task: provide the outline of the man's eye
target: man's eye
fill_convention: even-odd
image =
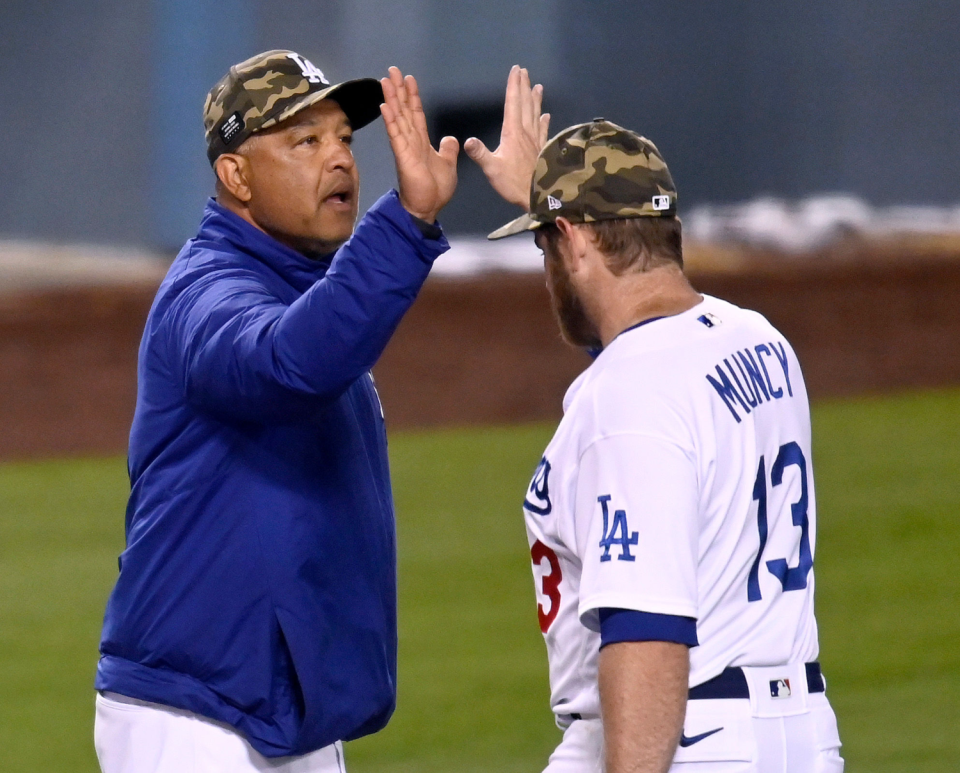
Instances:
[[[312,135],[309,135],[298,141],[297,145],[310,145],[314,144],[318,141],[316,136]]]
[[[345,135],[341,137],[341,141],[348,146],[353,144],[353,136],[351,135]]]

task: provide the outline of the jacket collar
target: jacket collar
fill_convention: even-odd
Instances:
[[[335,252],[314,261],[279,242],[210,198],[207,202],[196,239],[227,243],[238,251],[253,257],[271,268],[299,292],[304,292],[327,272]]]

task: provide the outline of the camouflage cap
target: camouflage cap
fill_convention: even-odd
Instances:
[[[233,151],[252,134],[280,123],[305,108],[327,98],[335,100],[347,116],[354,130],[360,129],[380,116],[379,106],[383,101],[382,87],[377,79],[359,79],[331,85],[322,72],[303,56],[288,50],[273,50],[259,54],[231,67],[228,72],[211,90],[206,99],[203,114],[208,158],[212,164],[220,154]]]
[[[529,212],[488,235],[488,239],[498,239],[541,227],[561,216],[573,223],[586,223],[613,219],[639,217],[676,217],[677,192],[666,164],[653,142],[611,122],[598,118],[591,122],[568,127],[546,143],[540,152],[532,181]]]

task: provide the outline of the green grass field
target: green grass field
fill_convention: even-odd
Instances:
[[[815,406],[814,425],[819,534],[816,569],[822,660],[839,721],[849,772],[957,771],[960,764],[960,389],[895,397],[825,402]],[[386,731],[348,746],[351,773],[423,771],[539,771],[559,735],[550,718],[544,651],[536,620],[530,571],[519,501],[552,427],[534,426],[392,435],[391,446],[399,528],[401,649],[399,709]],[[0,770],[89,773],[98,770],[92,749],[93,677],[102,608],[115,576],[126,495],[125,461],[116,458],[0,465]]]

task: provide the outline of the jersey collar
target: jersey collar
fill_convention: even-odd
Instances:
[[[623,334],[648,324],[666,318],[663,316],[659,316],[647,319],[630,326],[618,333],[608,346],[618,339]],[[595,361],[604,350],[604,346],[599,348],[589,348],[586,350],[588,355]]]

